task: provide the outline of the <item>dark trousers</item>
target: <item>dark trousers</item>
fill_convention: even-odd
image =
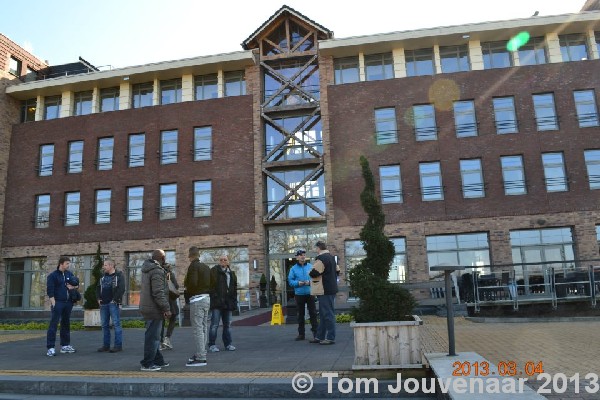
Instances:
[[[161,330],[160,341],[163,342],[165,337],[165,324],[167,324],[167,328],[166,337],[171,337],[175,327],[178,314],[179,314],[179,308],[177,304],[176,300],[169,299],[170,308],[171,312],[171,316],[163,325]]]
[[[157,320],[145,320],[146,328],[144,342],[144,358],[141,362],[143,367],[149,367],[153,365],[160,365],[164,364],[164,360],[159,348],[159,343],[161,327],[163,326],[163,319]]]
[[[47,334],[47,348],[50,349],[55,347],[57,329],[59,320],[60,320],[60,345],[65,346],[70,345],[70,317],[73,306],[73,303],[69,301],[56,301],[55,306],[51,308],[51,318]]]
[[[311,329],[313,336],[316,334],[318,325],[317,320],[317,316],[315,300],[314,296],[308,295],[295,295],[296,302],[298,311],[298,322],[299,320],[298,331],[299,335],[305,336],[305,304],[308,308],[309,318],[310,319]]]

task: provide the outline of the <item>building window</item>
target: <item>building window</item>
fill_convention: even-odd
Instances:
[[[54,144],[40,145],[39,159],[39,163],[38,172],[39,176],[48,176],[52,175],[53,171],[54,149]]]
[[[388,79],[393,79],[394,75],[393,60],[392,53],[385,53],[381,54],[366,55],[365,58],[366,80],[370,81]]]
[[[233,71],[231,72],[225,72],[224,77],[224,82],[225,86],[224,95],[227,96],[238,96],[246,94],[246,84],[244,71]]]
[[[471,159],[469,160],[460,160],[460,168],[462,183],[463,198],[477,198],[485,196],[484,182],[481,161],[481,159]]]
[[[426,236],[426,249],[429,268],[439,265],[475,267],[482,266],[490,264],[490,257],[488,232],[482,232],[478,233],[469,233],[449,235]],[[434,277],[443,276],[443,272],[435,271],[430,271],[430,277]]]
[[[132,108],[139,108],[143,107],[152,106],[153,102],[153,82],[146,82],[148,83],[135,84],[132,88]]]
[[[586,40],[586,36],[583,34],[569,34],[565,35],[559,35],[559,42],[562,56],[562,60],[566,62],[570,61],[574,61],[589,60],[589,55],[587,49]]]
[[[594,31],[596,46],[598,53],[600,53],[600,31],[596,31],[595,33]]]
[[[316,115],[299,114],[294,116],[272,117],[265,125],[265,156],[268,156],[268,161],[278,161],[308,159],[313,159],[323,154],[323,145],[322,128],[320,116]],[[291,136],[286,136],[283,132],[289,132]]]
[[[493,104],[495,119],[496,133],[501,134],[514,133],[518,132],[518,125],[513,97],[499,97],[493,99]]]
[[[182,82],[181,78],[177,79],[164,81],[160,81],[161,97],[161,104],[163,105],[175,103],[178,103],[182,101]]]
[[[395,108],[382,108],[375,110],[375,122],[376,140],[378,145],[385,144],[398,143],[397,126]]]
[[[522,291],[524,295],[534,295],[540,293],[549,293],[553,276],[551,269],[563,270],[563,274],[575,268],[574,259],[573,239],[571,228],[565,227],[534,230],[518,230],[510,231],[510,241],[512,252],[512,260],[515,265],[515,278],[518,290]]]
[[[587,150],[583,152],[587,169],[588,178],[589,186],[591,190],[600,189],[600,150]]]
[[[335,79],[335,83],[338,84],[354,83],[359,81],[359,61],[357,56],[352,56],[354,57],[350,57],[335,59],[334,61]]]
[[[66,194],[65,199],[65,226],[72,226],[79,225],[80,213],[80,192],[72,192]]]
[[[15,76],[20,77],[21,73],[22,63],[22,61],[16,58],[11,56],[9,60],[9,73]]]
[[[435,71],[433,55],[433,48],[425,48],[427,49],[409,50],[405,50],[406,70],[407,76],[411,77],[412,76],[433,75]]]
[[[519,195],[526,194],[527,192],[523,160],[522,156],[518,155],[519,156],[505,156],[501,157],[501,163],[505,196],[506,195]]]
[[[169,131],[161,131],[161,148],[160,159],[162,165],[177,163],[178,153],[178,130],[173,130]]]
[[[97,162],[96,162],[98,170],[111,170],[113,165],[114,137],[108,137],[106,138],[100,138],[98,141],[98,151]]]
[[[556,153],[543,153],[542,156],[546,188],[548,192],[568,191],[568,181],[565,168],[563,156],[563,152],[558,152]]]
[[[470,69],[468,50],[467,45],[461,45],[457,46],[447,46],[438,48],[440,52],[441,68],[443,73],[451,73],[465,71],[469,71]]]
[[[103,112],[115,111],[119,110],[119,101],[120,91],[118,87],[114,87],[112,88],[100,89],[100,111]]]
[[[553,93],[548,93],[544,94],[533,95],[533,100],[535,111],[535,116],[537,128],[538,131],[558,130],[558,117],[556,112]]]
[[[326,210],[324,174],[314,176],[314,171],[308,167],[304,169],[286,170],[272,171],[272,176],[267,176],[267,218],[276,219],[291,219],[321,217],[324,216]],[[311,176],[312,174],[312,179],[306,179]],[[280,204],[284,198],[284,202]]]
[[[69,149],[67,171],[69,173],[81,173],[83,169],[83,153],[84,141],[74,141],[69,143],[68,147]]]
[[[492,42],[482,43],[481,46],[483,57],[484,65],[484,69],[503,68],[509,67],[513,66],[513,61],[511,55],[506,47],[506,42],[502,41]]]
[[[406,239],[403,237],[390,237],[389,239],[392,243],[394,247],[394,258],[389,272],[388,280],[393,283],[402,283],[406,282]],[[344,243],[344,252],[345,268],[346,274],[355,267],[366,257],[366,253],[360,240],[346,240]],[[349,297],[357,299],[355,298],[357,297],[350,293]]]
[[[403,199],[401,179],[400,166],[398,165],[393,165],[389,166],[380,166],[380,180],[381,202],[385,204],[390,203],[402,203]]]
[[[211,196],[211,181],[194,181],[194,217],[203,217],[210,216],[212,207]]]
[[[37,72],[29,67],[27,67],[26,70],[25,82],[29,82],[37,80]]]
[[[60,114],[62,100],[62,96],[48,96],[50,97],[45,97],[44,102],[44,120],[48,120],[55,119],[59,118]]]
[[[212,127],[208,126],[209,127],[200,127],[194,128],[194,161],[211,160],[212,158]]]
[[[594,90],[582,90],[580,91],[574,91],[574,99],[576,108],[579,127],[594,127],[599,125],[599,121]]]
[[[46,277],[48,273],[48,269],[45,258],[30,258],[28,259],[6,260],[6,298],[5,307],[10,308],[36,308],[43,309],[46,297]]]
[[[103,224],[110,223],[111,215],[111,189],[103,189],[101,190],[96,190],[96,197],[95,220],[95,224]]]
[[[477,136],[478,133],[474,102],[472,99],[467,101],[458,101],[454,102],[454,112],[455,128],[457,137],[464,137]]]
[[[195,96],[195,100],[203,100],[210,99],[218,97],[218,79],[217,74],[212,74],[208,75],[194,76]]]
[[[160,199],[159,218],[162,220],[171,219],[175,219],[177,214],[177,184],[160,184]]]
[[[142,267],[145,261],[151,258],[152,252],[131,252],[126,253],[127,263],[127,289],[125,297],[126,303],[130,306],[138,306],[140,302],[140,298],[142,282]],[[165,250],[165,262],[169,264],[174,274],[176,274],[176,253],[172,250]]]
[[[437,140],[437,128],[435,116],[435,110],[434,106],[430,104],[420,105],[413,106],[413,116],[415,136],[417,141]]]
[[[427,163],[419,163],[419,168],[422,199],[424,201],[430,201],[443,200],[443,190],[441,169],[440,162],[431,162]]]
[[[37,108],[37,101],[35,98],[27,100],[21,102],[21,122],[31,122],[35,121],[35,117]]]
[[[144,189],[143,185],[138,187],[131,187],[127,188],[127,221],[142,221],[143,217],[143,205]]]
[[[36,196],[36,201],[35,218],[34,222],[35,228],[49,228],[50,199],[50,194],[45,194]]]
[[[145,134],[133,134],[129,135],[129,143],[128,166],[131,167],[139,167],[144,166],[145,156]]]
[[[519,62],[521,66],[531,65],[547,64],[547,59],[545,41],[543,37],[530,38],[530,39],[527,43],[521,46],[518,50]]]
[[[74,94],[74,108],[73,112],[75,116],[87,115],[92,113],[92,95],[93,95],[92,91],[86,91],[84,92],[78,92]]]

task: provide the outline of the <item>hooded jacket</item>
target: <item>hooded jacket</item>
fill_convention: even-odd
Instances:
[[[165,271],[156,260],[149,259],[144,262],[142,269],[142,278],[139,310],[145,320],[159,320],[164,318],[164,313],[170,311],[170,307],[168,299],[168,291]]]
[[[98,282],[96,289],[96,296],[98,300],[102,300],[102,292],[109,287],[112,292],[112,300],[117,304],[122,304],[122,298],[125,292],[125,282],[122,271],[116,270],[115,269],[115,273],[112,275],[105,273]]]

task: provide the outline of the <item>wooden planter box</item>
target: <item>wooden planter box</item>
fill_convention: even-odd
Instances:
[[[420,334],[419,329],[423,322],[418,316],[413,315],[414,321],[393,321],[369,323],[351,323],[354,333],[354,342],[355,354],[353,370],[364,369],[395,369],[418,368],[422,367]]]
[[[93,309],[91,310],[84,310],[84,327],[101,327],[101,323],[100,310],[98,309]]]

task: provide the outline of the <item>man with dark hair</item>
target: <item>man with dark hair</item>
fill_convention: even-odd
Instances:
[[[123,339],[122,334],[123,332],[120,317],[120,310],[122,303],[122,298],[125,292],[125,280],[122,272],[116,270],[114,260],[106,259],[103,263],[103,268],[104,274],[99,281],[96,287],[96,295],[100,308],[100,312],[103,335],[103,343],[102,347],[98,349],[98,352],[109,352],[113,353],[122,351]],[[114,348],[110,348],[111,337],[110,328],[110,322],[111,318],[113,323],[115,335],[114,340]]]
[[[231,325],[232,311],[236,309],[237,305],[237,278],[235,272],[230,269],[228,255],[220,255],[218,264],[211,269],[210,280],[210,298],[211,320],[208,345],[210,352],[218,352],[219,348],[215,345],[218,328],[221,318],[223,323],[222,339],[226,350],[235,352],[236,348],[232,343],[231,330]]]
[[[70,301],[69,290],[76,289],[79,285],[71,285],[70,281],[74,283],[75,276],[68,270],[70,266],[70,259],[64,256],[60,256],[56,270],[49,274],[47,278],[47,294],[49,298],[51,307],[51,318],[47,332],[47,356],[51,357],[56,355],[55,347],[57,326],[60,319],[61,324],[60,335],[61,353],[73,353],[76,351],[70,344],[70,317],[74,302]]]
[[[337,266],[334,256],[330,254],[325,243],[319,240],[315,245],[318,255],[309,274],[312,278],[311,283],[311,294],[318,295],[320,321],[317,329],[316,338],[309,343],[319,343],[323,345],[330,345],[335,343],[336,328],[335,311],[334,305],[336,294],[338,290],[337,283]]]
[[[317,331],[317,319],[316,306],[314,297],[310,292],[310,278],[309,273],[312,269],[312,265],[306,261],[306,254],[305,250],[297,250],[296,255],[297,262],[290,270],[288,276],[288,282],[290,286],[294,288],[294,297],[296,301],[298,313],[298,335],[295,340],[305,340],[305,307],[308,307],[310,321],[313,340]]]
[[[208,316],[210,305],[210,267],[204,263],[199,262],[199,249],[195,246],[190,247],[188,257],[191,262],[186,275],[184,282],[188,296],[190,296],[190,316],[195,342],[195,353],[187,361],[186,366],[190,367],[207,365],[207,348],[206,348],[208,337]]]
[[[164,359],[159,349],[160,339],[160,331],[163,324],[163,320],[170,318],[171,314],[170,307],[168,300],[168,290],[165,271],[162,266],[165,262],[165,251],[158,249],[153,251],[152,258],[145,261],[142,267],[142,278],[139,309],[146,322],[146,329],[144,341],[144,357],[141,363],[141,371],[157,371],[170,365]]]

